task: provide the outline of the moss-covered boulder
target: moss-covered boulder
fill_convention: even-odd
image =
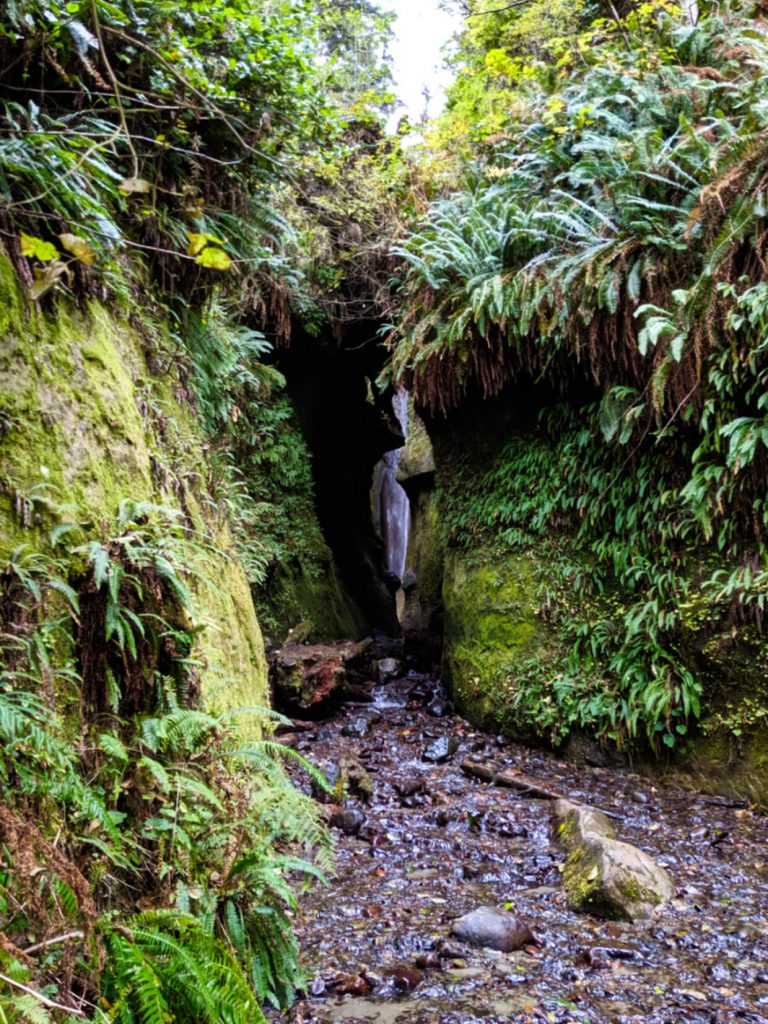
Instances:
[[[503,729],[507,734],[525,739],[531,738],[532,728],[516,720],[512,706],[517,672],[532,659],[545,653],[550,642],[547,630],[538,616],[537,593],[533,562],[524,555],[486,561],[480,555],[452,550],[446,556],[443,595],[445,621],[444,674],[457,708],[472,721],[490,729]]]
[[[633,845],[618,840],[608,818],[595,809],[558,799],[554,805],[558,836],[567,852],[563,880],[568,905],[571,909],[607,919],[637,921],[649,918],[660,905],[674,896],[675,888],[667,872],[646,853]]]

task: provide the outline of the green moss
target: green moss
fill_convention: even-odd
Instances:
[[[446,560],[443,600],[445,612],[445,630],[444,670],[454,698],[461,711],[473,721],[497,728],[511,725],[508,714],[508,706],[518,668],[546,650],[549,641],[546,630],[537,615],[537,588],[532,560],[524,556],[510,557],[494,564],[483,564],[477,557],[453,550]]]
[[[247,582],[236,557],[227,526],[207,510],[215,506],[204,486],[208,473],[199,426],[191,408],[174,399],[173,390],[179,383],[172,373],[150,386],[142,339],[119,313],[92,303],[85,314],[60,301],[51,317],[25,307],[21,291],[6,259],[0,256],[0,323],[3,337],[0,352],[0,389],[4,429],[0,434],[0,559],[21,543],[44,547],[50,523],[22,499],[43,483],[57,503],[72,505],[68,515],[89,518],[98,532],[105,535],[122,499],[148,500],[180,510],[197,534],[215,539],[209,547],[194,546],[191,556],[198,615],[204,627],[200,638],[204,693],[219,710],[267,702],[266,668],[262,640]]]
[[[419,487],[415,494],[409,487],[412,517],[406,565],[415,574],[416,586],[406,597],[402,623],[404,629],[432,629],[437,621],[443,606],[442,590],[443,586],[445,553],[437,494],[429,487]]]

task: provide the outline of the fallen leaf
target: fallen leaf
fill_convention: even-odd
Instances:
[[[58,236],[63,248],[81,262],[89,266],[94,264],[96,260],[96,253],[86,240],[79,236],[69,233],[63,233]]]

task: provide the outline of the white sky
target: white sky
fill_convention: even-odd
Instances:
[[[441,48],[460,27],[460,19],[457,14],[438,8],[438,0],[379,0],[380,7],[396,13],[398,17],[393,26],[394,37],[390,45],[396,93],[404,105],[393,118],[394,124],[404,112],[415,122],[420,119],[425,107],[423,89],[426,85],[430,93],[428,116],[433,117],[440,113],[444,99],[444,90],[451,78],[450,72],[442,66]]]

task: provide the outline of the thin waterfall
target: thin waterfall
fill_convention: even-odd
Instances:
[[[410,508],[408,496],[396,477],[403,448],[399,448],[385,453],[382,460],[383,464],[380,489],[379,510],[382,535],[385,547],[385,563],[387,572],[401,584],[404,576],[410,525]],[[408,437],[408,392],[400,387],[392,398],[393,411],[400,425],[404,437]]]

